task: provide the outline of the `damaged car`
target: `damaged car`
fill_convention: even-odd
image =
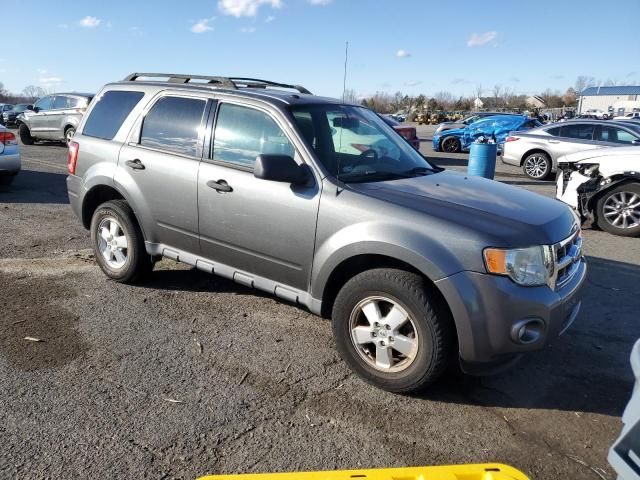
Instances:
[[[434,133],[432,141],[434,151],[441,151],[449,153],[465,152],[469,151],[471,144],[480,137],[485,137],[494,138],[500,149],[511,132],[527,130],[533,128],[543,126],[538,120],[524,115],[502,115],[502,114],[480,119],[463,128],[446,130]]]
[[[558,161],[559,174],[557,180],[556,197],[569,205],[577,211],[583,222],[590,221],[601,229],[615,235],[633,237],[640,236],[640,146],[616,147],[580,152],[561,157]]]

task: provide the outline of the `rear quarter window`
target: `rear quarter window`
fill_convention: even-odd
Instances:
[[[83,129],[83,135],[107,140],[111,140],[116,134],[124,121],[139,102],[145,94],[143,92],[114,90],[105,92],[97,101],[88,118]]]

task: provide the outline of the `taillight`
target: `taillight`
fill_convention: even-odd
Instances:
[[[79,143],[71,141],[68,145],[68,170],[71,175],[74,175],[76,170],[76,166],[79,150]]]
[[[520,137],[510,136],[506,138],[505,142],[509,142],[516,141],[520,139]]]
[[[4,144],[5,145],[16,145],[17,143],[15,135],[11,132],[7,131],[0,131],[0,143]]]

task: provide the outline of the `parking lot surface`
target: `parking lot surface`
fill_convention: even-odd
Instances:
[[[329,323],[291,304],[167,260],[161,261],[147,283],[134,287],[108,281],[94,262],[87,233],[70,211],[66,193],[66,148],[54,143],[21,147],[23,169],[13,185],[0,192],[0,478],[191,478],[208,473],[259,472],[407,466],[496,461],[514,465],[535,479],[614,479],[606,460],[606,452],[621,428],[620,416],[634,385],[628,359],[634,340],[640,337],[640,239],[621,238],[587,228],[584,234],[589,270],[582,311],[573,327],[547,350],[529,355],[514,368],[497,376],[477,378],[446,378],[419,397],[396,396],[370,387],[350,372],[335,351]],[[497,180],[553,196],[554,182],[531,182],[516,168],[498,164]],[[464,170],[468,155],[433,154],[429,140],[433,127],[419,127],[423,153],[440,166]]]

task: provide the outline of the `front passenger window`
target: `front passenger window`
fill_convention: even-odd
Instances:
[[[44,97],[37,101],[34,107],[42,111],[50,110],[52,108],[53,98],[54,97],[49,96],[45,97]]]
[[[280,128],[270,116],[258,110],[246,107],[229,104],[222,104],[219,109],[215,131],[213,151],[213,160],[233,164],[244,167],[253,168],[257,156],[261,154],[274,154],[294,156],[295,151],[293,146]]]

